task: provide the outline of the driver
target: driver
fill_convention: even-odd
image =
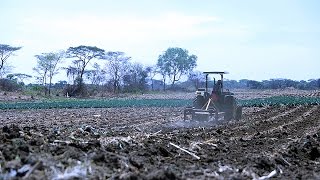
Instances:
[[[211,98],[213,101],[218,101],[219,99],[220,94],[221,96],[222,88],[222,81],[220,80],[218,80],[216,84],[214,86],[212,91]]]

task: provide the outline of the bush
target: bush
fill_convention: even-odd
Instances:
[[[67,95],[68,93],[68,96],[73,97],[78,97],[76,96],[84,97],[88,95],[88,91],[86,86],[83,81],[83,79],[79,78],[78,77],[75,81],[74,85],[67,85],[64,90],[64,94]]]
[[[4,91],[12,91],[10,92],[14,91],[21,90],[22,86],[18,84],[15,80],[5,79],[0,79],[0,89]]]

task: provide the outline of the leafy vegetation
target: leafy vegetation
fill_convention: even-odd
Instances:
[[[242,106],[247,107],[252,107],[271,106],[291,105],[320,105],[320,97],[305,97],[285,96],[273,96],[275,97],[263,98],[252,99],[246,100],[242,100],[239,102]]]
[[[187,105],[191,105],[192,102],[190,100],[176,99],[132,99],[128,100],[124,99],[118,99],[104,100],[93,99],[89,100],[75,100],[55,101],[51,101],[31,102],[27,102],[5,103],[0,103],[0,109],[39,109],[62,108],[103,108],[124,107],[182,107]]]
[[[130,107],[183,107],[192,105],[192,100],[188,99],[111,99],[107,100],[91,99],[82,100],[74,99],[69,100],[42,101],[36,102],[26,102],[4,103],[0,103],[0,109],[39,109],[62,108],[107,108]],[[280,96],[275,97],[243,100],[239,100],[240,104],[245,107],[255,107],[270,106],[293,105],[320,105],[320,97],[302,97]]]

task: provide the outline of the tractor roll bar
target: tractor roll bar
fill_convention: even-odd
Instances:
[[[206,74],[205,78],[206,76],[206,81],[204,82],[206,82],[205,86],[206,90],[207,93],[208,91],[208,75],[210,74]]]
[[[206,91],[208,91],[208,75],[211,74],[220,74],[222,83],[221,86],[222,90],[223,88],[223,74],[229,74],[229,72],[223,71],[213,71],[211,72],[204,72],[202,73],[206,74]],[[215,79],[213,80],[215,81]],[[215,84],[215,82],[213,83]]]
[[[205,72],[202,73],[206,74],[229,74],[229,72],[223,71],[214,71],[210,72],[209,71]]]

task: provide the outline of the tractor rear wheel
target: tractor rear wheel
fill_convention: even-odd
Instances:
[[[193,103],[193,107],[197,109],[201,109],[204,105],[205,104],[205,100],[203,96],[199,95],[194,99]]]
[[[236,113],[235,118],[237,120],[241,120],[242,116],[242,106],[238,106],[236,109]]]
[[[225,96],[224,107],[225,114],[224,117],[225,120],[230,120],[234,118],[235,110],[236,106],[235,108],[235,100],[233,96]]]

